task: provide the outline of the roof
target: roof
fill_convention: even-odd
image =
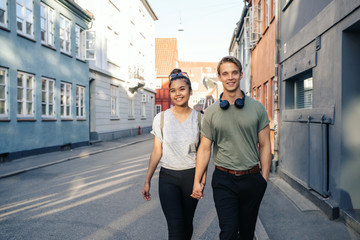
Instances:
[[[176,67],[177,67],[178,62],[178,58],[177,39],[175,38],[156,38],[155,41],[155,59],[156,75],[158,76],[165,75],[169,75],[172,70]]]

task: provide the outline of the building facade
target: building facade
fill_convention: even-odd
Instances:
[[[31,1],[19,0],[1,0],[0,5],[0,132],[0,155],[2,160],[8,160],[38,153],[89,144],[89,67],[86,58],[87,51],[81,44],[86,35],[79,35],[80,30],[85,33],[92,17],[71,0],[35,0]]]
[[[179,60],[177,42],[177,38],[156,38],[156,54],[155,58],[156,72],[156,76],[157,80],[155,88],[156,88],[155,113],[158,113],[165,110],[170,108],[173,105],[170,98],[169,91],[169,75],[171,71],[175,68],[179,68]]]
[[[112,140],[126,136],[135,135],[142,132],[147,132],[151,131],[152,120],[154,115],[155,93],[154,83],[155,79],[155,22],[157,18],[147,0],[136,0],[132,1],[122,0],[109,0],[105,1],[87,0],[76,0],[79,4],[94,14],[95,19],[91,27],[96,33],[96,61],[90,61],[90,134],[92,141],[103,140]]]
[[[180,61],[180,67],[183,71],[187,73],[191,81],[192,87],[192,94],[189,101],[189,106],[193,108],[198,111],[203,111],[217,100],[222,91],[222,84],[218,81],[217,66],[217,62],[200,62]]]
[[[230,44],[229,50],[229,54],[235,57],[240,60],[243,69],[243,77],[240,82],[240,88],[244,91],[246,95],[251,96],[251,50],[249,40],[250,27],[249,26],[249,15],[248,11],[249,9],[248,5],[245,5],[242,12],[240,19],[236,25]]]
[[[360,55],[360,1],[338,1],[334,0],[318,1],[305,0],[301,1],[295,1],[279,0],[280,24],[281,104],[281,120],[279,128],[280,136],[280,153],[279,172],[282,177],[294,186],[298,187],[303,193],[315,201],[328,216],[333,219],[341,216],[352,226],[359,231],[360,209],[360,189],[357,185],[360,180],[360,156],[359,152],[360,140],[359,136],[360,128],[358,122],[360,110],[360,86],[359,77]]]

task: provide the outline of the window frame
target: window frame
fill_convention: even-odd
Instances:
[[[79,119],[86,119],[85,99],[85,87],[80,85],[77,85],[76,88],[76,118]]]
[[[128,118],[130,119],[134,119],[134,113],[135,115],[134,111],[135,105],[134,107],[135,103],[134,105],[135,102],[133,97],[129,97],[128,100]]]
[[[3,91],[4,89],[4,98],[1,98],[1,94],[0,97],[0,102],[4,102],[4,113],[1,113],[0,111],[0,118],[7,118],[9,115],[8,110],[9,112],[8,103],[9,102],[8,95],[8,69],[0,67],[0,72],[3,72],[4,79],[4,83],[1,83],[0,81],[0,87],[3,86],[4,86]]]
[[[8,17],[7,2],[9,0],[2,0],[4,5],[2,6],[0,6],[0,9],[3,10],[4,21],[2,23],[0,20],[0,27],[8,28]]]
[[[35,100],[35,75],[19,71],[17,73],[17,110],[16,110],[18,119],[19,118],[34,118],[35,116],[35,106],[34,108]],[[27,82],[28,77],[31,77],[32,86],[28,88],[28,80]],[[21,80],[23,85],[19,87],[19,75],[22,75]],[[22,113],[19,113],[19,105],[20,101],[22,104]],[[19,99],[19,89],[22,89],[22,95],[21,99]],[[31,103],[31,108],[29,112],[28,104]],[[30,101],[29,99],[29,94],[31,97]],[[31,91],[30,95],[29,91]]]
[[[67,82],[62,81],[60,84],[60,114],[62,119],[71,119],[72,117],[71,104],[72,106],[72,93],[71,95],[72,88],[72,84]],[[67,109],[69,109],[69,113],[67,115]],[[69,90],[68,88],[69,86]]]
[[[54,79],[46,78],[47,77],[42,77],[42,86],[41,90],[42,94],[41,103],[42,118],[49,119],[47,118],[54,119],[55,117],[55,83],[56,83]],[[43,109],[43,105],[45,105],[45,113],[44,115]],[[50,89],[50,82],[52,82],[52,89]],[[46,94],[45,99],[45,101],[44,102],[43,95],[44,94]],[[52,105],[52,112],[50,110],[50,105]],[[45,82],[45,89],[42,87],[44,87],[43,83]],[[51,98],[51,94],[52,92],[52,96]],[[52,104],[51,103],[52,100]]]
[[[140,111],[141,117],[142,119],[146,119],[146,102],[141,102],[140,105]]]
[[[34,5],[33,1],[30,0],[16,0],[16,25],[17,33],[23,35],[32,39],[34,39]],[[31,24],[30,31],[29,29],[30,33],[29,35],[27,28],[28,30],[27,24],[29,23]],[[19,28],[19,20],[21,20],[21,31]],[[27,6],[26,2],[28,1],[30,1],[29,2],[31,6]],[[29,10],[30,14],[29,18],[26,16]],[[22,8],[21,9],[21,13],[17,12],[20,10],[19,9],[18,7]]]
[[[119,118],[118,98],[118,89],[119,87],[115,85],[111,85],[110,88],[110,117],[113,118]]]
[[[40,22],[41,36],[41,40],[42,44],[48,45],[54,47],[55,45],[55,10],[47,5],[45,3],[41,2],[40,7]],[[44,21],[44,26],[44,30],[41,22]],[[43,7],[44,17],[42,14],[42,9]],[[44,36],[45,39],[43,39],[43,34]]]
[[[155,107],[155,114],[157,114],[161,112],[162,111],[162,107],[161,104],[156,104]]]
[[[269,109],[269,105],[268,100],[269,102],[269,95],[268,97],[269,91],[268,93],[269,89],[269,83],[268,81],[264,83],[264,105],[267,112]]]
[[[61,52],[66,54],[71,55],[71,22],[69,19],[62,15],[60,15],[59,20],[59,30],[60,46],[60,50]],[[67,45],[69,49],[67,51]],[[68,37],[67,35],[68,33]]]
[[[294,109],[312,109],[313,107],[313,79],[312,75],[306,75],[300,77],[294,81]],[[311,87],[307,87],[307,88],[304,86],[306,81],[311,81]],[[299,89],[297,88],[301,87],[304,89]],[[303,94],[300,97],[299,94]],[[298,86],[301,84],[303,86]],[[300,103],[300,100],[304,100],[302,101]]]
[[[77,59],[84,60],[84,46],[85,48],[84,39],[84,33],[85,29],[80,26],[76,24],[75,25],[75,54]]]

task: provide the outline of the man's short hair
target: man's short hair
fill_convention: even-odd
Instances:
[[[220,68],[222,64],[227,62],[234,63],[238,68],[241,73],[242,71],[242,66],[240,61],[236,58],[232,56],[226,56],[222,58],[219,63],[218,62],[217,69],[218,75],[220,75]]]

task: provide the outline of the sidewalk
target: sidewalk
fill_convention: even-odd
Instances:
[[[0,164],[0,179],[12,176],[36,169],[56,164],[99,153],[115,149],[145,141],[154,139],[152,134],[147,133],[145,134],[139,135],[120,139],[112,141],[100,142],[95,144],[72,149],[70,150],[60,151],[43,154],[36,155],[18,159],[3,163]]]
[[[360,239],[360,235],[348,226],[340,219],[335,220],[331,220],[314,204],[290,186],[287,182],[275,175],[271,175],[265,195],[260,208],[258,223],[256,227],[256,234],[257,240],[280,240],[299,239],[303,240],[307,239],[312,240],[356,240]]]
[[[275,174],[271,174],[270,181],[260,208],[259,217],[255,234],[257,240],[278,240],[301,239],[318,240],[322,239],[331,240],[331,239],[338,240],[351,240],[360,239],[360,235],[355,232],[344,224],[341,220],[329,220],[325,214],[316,206]],[[144,141],[149,141],[153,139],[152,134],[141,134],[143,135],[130,137],[108,142],[101,142],[91,145],[77,148],[70,150],[37,155],[19,159],[0,164],[0,179],[12,176],[36,169],[72,160],[138,143]]]

